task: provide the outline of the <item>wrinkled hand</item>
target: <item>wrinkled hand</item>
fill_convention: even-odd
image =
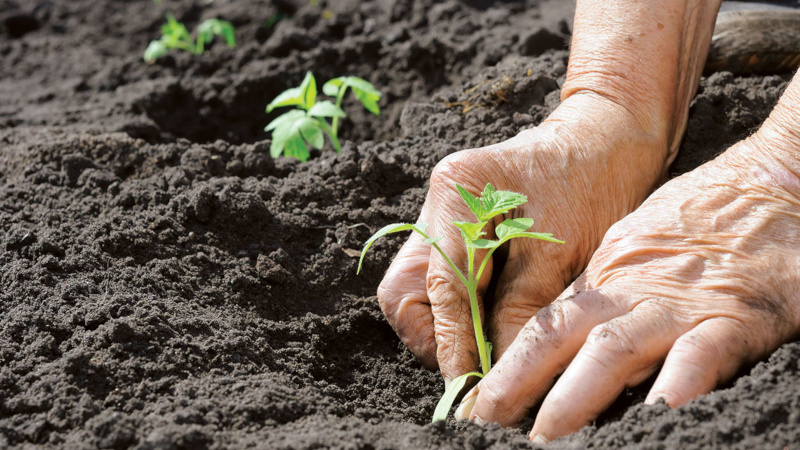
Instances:
[[[795,171],[766,155],[780,142],[765,142],[755,135],[699,169],[669,182],[653,194],[640,208],[610,229],[585,271],[559,299],[532,318],[493,370],[465,398],[460,414],[482,421],[513,425],[544,398],[530,436],[541,442],[578,430],[607,408],[625,387],[641,383],[663,366],[646,400],[649,404],[663,398],[671,407],[681,405],[732,377],[743,364],[757,360],[796,335],[800,327],[800,182]],[[796,146],[793,158],[800,152]]]
[[[418,221],[430,224],[427,231],[430,236],[445,236],[438,244],[462,270],[466,269],[466,253],[463,241],[452,220],[475,220],[455,189],[456,182],[476,195],[490,182],[498,189],[516,191],[528,196],[529,202],[513,212],[516,216],[535,219],[532,231],[549,232],[566,242],[564,246],[530,239],[515,239],[507,249],[504,267],[494,294],[494,307],[487,324],[489,339],[494,344],[494,359],[499,358],[528,320],[542,307],[550,303],[585,266],[608,227],[634,209],[652,189],[666,167],[667,141],[638,131],[641,127],[628,111],[596,96],[576,95],[571,97],[542,125],[499,145],[456,153],[440,161],[433,173],[427,198]],[[444,259],[418,236],[412,236],[397,255],[379,288],[378,295],[383,312],[404,343],[429,367],[440,367],[446,381],[478,367],[478,353],[471,319],[468,294]],[[479,286],[479,298],[485,292],[492,270],[490,261]],[[497,224],[508,217],[496,217]]]

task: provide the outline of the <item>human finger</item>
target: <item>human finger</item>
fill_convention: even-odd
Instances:
[[[676,339],[685,331],[684,326],[660,300],[647,300],[640,303],[629,313],[594,327],[576,356],[548,394],[542,404],[531,432],[531,438],[546,441],[576,431],[589,423],[612,404],[624,388],[639,384],[655,372]]]
[[[578,351],[592,328],[598,324],[622,315],[627,312],[611,299],[617,294],[605,288],[581,292],[567,297],[561,297],[531,318],[508,349],[503,357],[486,377],[467,395],[462,403],[469,402],[469,397],[476,396],[472,410],[461,410],[461,418],[470,418],[485,422],[494,422],[506,427],[518,423],[532,406],[538,403],[552,385],[554,380],[567,366]]]
[[[430,244],[426,244],[420,236],[413,234],[403,246],[388,269],[378,288],[377,295],[382,312],[401,340],[426,368],[433,369],[438,367],[433,323],[434,321],[425,283],[430,255]]]
[[[644,402],[651,405],[662,399],[671,407],[680,406],[695,398],[712,390],[719,384],[733,377],[743,362],[759,356],[749,343],[741,324],[731,319],[719,317],[706,320],[679,338],[672,347],[656,380]]]

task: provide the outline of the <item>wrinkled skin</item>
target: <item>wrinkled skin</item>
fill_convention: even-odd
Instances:
[[[662,368],[646,400],[649,404],[663,398],[671,407],[681,405],[732,377],[743,363],[755,362],[800,332],[800,180],[788,167],[764,154],[763,149],[778,145],[755,136],[696,170],[664,185],[633,213],[611,227],[584,272],[556,301],[532,318],[497,365],[467,396],[460,415],[508,425],[518,422],[532,406],[543,400],[531,436],[542,442],[580,429],[608,407],[625,387],[636,385]]]
[[[650,172],[639,172],[639,176],[627,177],[626,173],[645,164],[637,160],[642,148],[662,149],[665,144],[643,133],[638,141],[620,139],[636,123],[628,112],[593,96],[577,95],[564,103],[558,112],[542,125],[499,145],[456,153],[442,160],[434,170],[427,199],[419,220],[429,224],[428,233],[432,236],[446,236],[438,245],[454,260],[465,266],[466,254],[462,238],[451,222],[455,220],[475,220],[455,189],[456,183],[477,194],[489,182],[497,188],[526,194],[532,201],[513,211],[516,217],[536,217],[535,231],[553,232],[566,242],[563,246],[530,239],[512,240],[507,249],[506,267],[501,276],[489,325],[489,339],[494,345],[495,359],[499,358],[526,322],[540,308],[550,303],[583,268],[609,226],[635,208],[652,188],[664,162],[652,162]],[[397,255],[378,291],[381,308],[404,342],[429,367],[440,365],[446,380],[472,370],[479,364],[467,292],[444,259],[419,237],[413,236]],[[605,111],[606,130],[582,141],[583,148],[573,136],[588,136],[586,131],[599,125],[576,117],[576,111],[585,110],[590,104],[592,109]],[[479,296],[486,289],[493,267],[489,263],[479,286]],[[591,200],[598,194],[609,200],[601,211],[591,207]],[[608,171],[588,169],[606,163]],[[542,179],[560,180],[553,183],[540,183]],[[495,218],[499,224],[508,215]],[[608,179],[618,179],[620,183],[609,183]]]
[[[522,192],[531,200],[514,214],[536,219],[533,231],[550,232],[567,242],[563,246],[522,239],[512,241],[503,255],[507,260],[496,287],[494,309],[483,314],[493,346],[496,367],[462,400],[455,417],[512,426],[542,402],[530,438],[539,443],[570,433],[589,423],[613,401],[624,387],[639,383],[662,368],[646,402],[662,399],[672,406],[681,405],[731,377],[742,364],[759,359],[800,332],[800,92],[800,75],[796,76],[760,132],[695,171],[667,183],[629,215],[662,180],[685,127],[688,104],[696,88],[719,2],[696,0],[578,0],[568,75],[560,107],[540,126],[502,144],[450,155],[435,168],[420,221],[430,223],[430,234],[445,237],[439,244],[463,270],[466,257],[460,237],[450,221],[472,219],[454,188],[456,182],[477,194],[488,181],[498,188]],[[466,291],[443,260],[417,237],[412,237],[396,257],[377,291],[382,309],[403,342],[430,368],[439,367],[446,382],[479,366]],[[479,285],[479,296],[486,292],[489,272]]]

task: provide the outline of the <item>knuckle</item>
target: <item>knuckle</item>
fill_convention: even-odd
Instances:
[[[465,287],[461,283],[453,282],[452,275],[442,270],[437,269],[433,269],[428,271],[426,278],[427,290],[431,304],[435,308],[447,308],[454,304],[458,304],[462,298],[467,298],[468,294]]]
[[[539,310],[527,323],[524,329],[526,337],[548,338],[551,340],[556,340],[561,331],[568,331],[563,329],[566,323],[564,311],[555,305],[550,305]]]
[[[453,189],[454,183],[465,184],[474,181],[476,174],[476,170],[479,166],[470,155],[474,155],[474,151],[461,151],[447,156],[440,161],[434,168],[430,180],[430,188],[432,191],[447,192]]]
[[[640,354],[640,350],[621,325],[617,323],[604,323],[593,328],[590,333],[587,339],[587,345],[591,355],[601,361],[613,362],[629,358],[635,358]]]
[[[503,410],[506,409],[508,393],[504,387],[492,377],[486,377],[480,382],[479,400],[483,406],[491,409],[493,413],[492,416],[497,417],[503,416]]]

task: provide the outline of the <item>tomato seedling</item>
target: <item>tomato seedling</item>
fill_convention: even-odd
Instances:
[[[370,83],[363,79],[351,76],[334,78],[325,83],[322,88],[325,95],[335,98],[335,104],[329,100],[317,101],[317,85],[312,72],[307,72],[301,85],[287,90],[277,96],[266,108],[267,114],[277,107],[292,106],[298,107],[281,115],[272,121],[265,127],[265,131],[272,131],[272,140],[270,150],[272,157],[284,156],[297,158],[301,161],[306,161],[310,155],[307,144],[320,150],[324,145],[324,135],[327,134],[336,152],[341,150],[338,134],[339,119],[347,116],[340,106],[349,87],[353,94],[368,111],[376,115],[380,114],[378,102],[382,94]],[[331,123],[327,122],[330,117]]]
[[[478,218],[477,222],[456,221],[451,223],[459,229],[467,250],[467,271],[465,275],[442,250],[437,243],[443,237],[431,237],[425,233],[428,224],[422,223],[411,224],[403,223],[390,224],[384,227],[367,240],[359,261],[357,272],[360,272],[365,255],[372,244],[378,239],[388,234],[409,230],[419,233],[425,241],[439,252],[468,291],[473,325],[480,358],[481,372],[470,372],[456,377],[448,387],[436,407],[432,421],[445,420],[456,397],[471,376],[482,378],[491,370],[491,343],[485,340],[477,297],[477,287],[487,263],[495,250],[513,238],[531,238],[558,243],[565,242],[555,238],[549,233],[538,233],[526,231],[533,227],[534,220],[530,218],[506,219],[494,228],[495,240],[486,239],[484,229],[495,216],[504,214],[527,202],[527,197],[521,194],[509,191],[496,191],[491,184],[487,184],[480,197],[476,197],[459,185],[455,185],[458,192],[470,210]],[[476,272],[475,267],[475,256],[478,249],[488,250]]]
[[[220,20],[215,18],[204,21],[197,28],[197,38],[194,40],[184,24],[176,20],[173,15],[167,14],[167,23],[161,27],[162,37],[158,40],[151,41],[144,53],[143,57],[146,62],[151,62],[166,54],[170,49],[179,49],[191,52],[196,55],[203,54],[206,44],[212,41],[215,35],[221,36],[230,48],[235,46],[235,33],[234,28],[230,22]]]

